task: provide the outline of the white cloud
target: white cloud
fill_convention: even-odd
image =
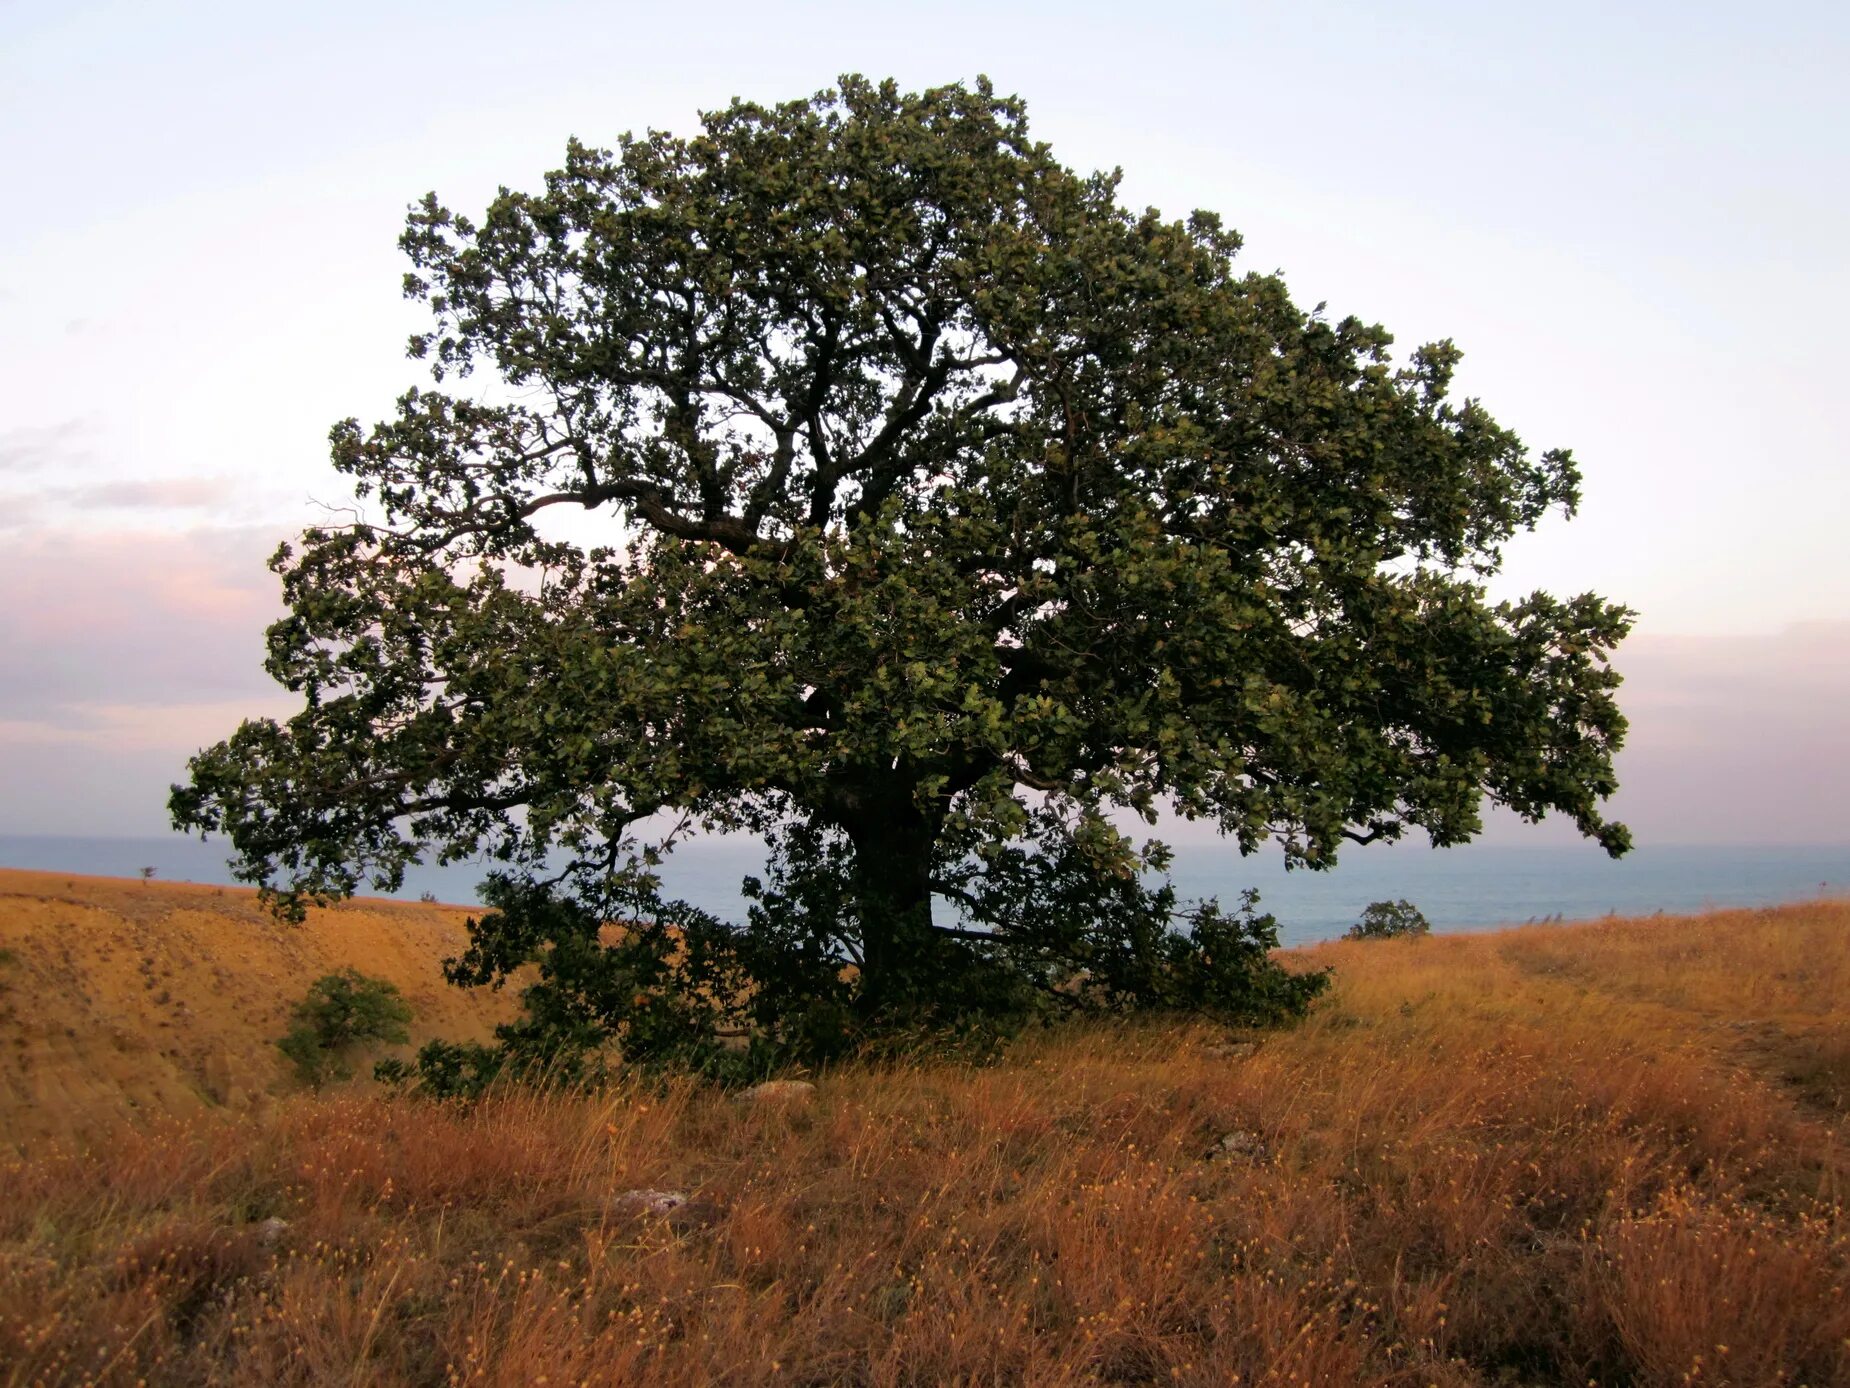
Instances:
[[[38,472],[54,468],[78,466],[90,457],[88,425],[82,420],[70,419],[55,424],[12,428],[0,432],[0,472]]]

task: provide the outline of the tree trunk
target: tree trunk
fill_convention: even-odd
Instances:
[[[868,1015],[904,1008],[917,998],[917,990],[929,987],[930,960],[938,945],[932,925],[930,884],[933,851],[940,825],[917,808],[907,787],[897,796],[866,797],[858,814],[849,816],[843,826],[855,850],[853,877],[862,923],[861,1009]]]

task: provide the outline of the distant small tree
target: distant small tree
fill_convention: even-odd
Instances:
[[[317,979],[292,1012],[294,1026],[276,1043],[305,1083],[318,1086],[332,1079],[346,1079],[352,1074],[349,1059],[354,1051],[369,1045],[403,1043],[409,1039],[408,1025],[414,1013],[393,983],[364,975],[350,967]]]
[[[1420,910],[1406,899],[1373,902],[1364,909],[1358,922],[1347,931],[1344,938],[1353,940],[1425,936],[1431,932],[1430,923]]]
[[[143,866],[138,869],[138,873],[141,879],[145,882],[151,881],[156,874],[157,869],[153,866]]]

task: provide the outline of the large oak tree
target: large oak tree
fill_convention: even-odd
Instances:
[[[1458,350],[1442,341],[1393,361],[1383,328],[1298,308],[1279,278],[1235,269],[1239,238],[1208,212],[1178,222],[1120,207],[1114,175],[1076,176],[1029,136],[1023,106],[981,83],[909,94],[851,77],[811,100],[713,112],[692,139],[654,132],[603,151],[576,143],[537,193],[501,192],[478,223],[426,197],[401,238],[431,324],[411,345],[435,377],[381,424],[336,426],[332,454],[375,519],[312,531],[277,557],[290,613],[269,633],[269,671],[305,702],[289,722],[253,721],[196,758],[172,805],[179,825],[229,834],[244,873],[297,899],[392,883],[419,856],[493,855],[504,867],[459,975],[497,979],[526,958],[546,960],[558,1027],[615,1028],[638,1048],[665,1026],[781,1032],[811,1003],[845,1026],[1007,996],[1210,1002],[1265,976],[1265,922],[1201,911],[1178,933],[1174,895],[1145,883],[1164,856],[1115,827],[1163,808],[1215,824],[1245,853],[1276,839],[1294,862],[1328,866],[1340,845],[1422,830],[1441,846],[1473,837],[1486,799],[1533,820],[1558,811],[1616,855],[1627,834],[1601,814],[1623,725],[1607,658],[1630,614],[1594,595],[1491,604],[1482,586],[1507,538],[1578,498],[1568,453],[1532,453],[1476,403],[1449,394]],[[748,930],[726,933],[650,898],[631,833],[661,817],[768,834],[775,856]],[[597,927],[614,913],[640,922],[619,955]]]

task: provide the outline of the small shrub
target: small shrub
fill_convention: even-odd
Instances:
[[[412,1088],[429,1097],[444,1099],[471,1099],[480,1097],[502,1072],[509,1058],[503,1049],[476,1043],[454,1043],[434,1038],[422,1047],[413,1062],[395,1058],[379,1061],[374,1068],[374,1077],[381,1082],[404,1088]]]
[[[316,1086],[352,1075],[349,1060],[353,1052],[368,1045],[401,1043],[409,1039],[408,1025],[413,1011],[392,982],[367,976],[349,967],[317,979],[293,1010],[294,1026],[275,1044],[291,1060],[303,1081]]]
[[[1376,901],[1366,907],[1357,923],[1346,932],[1344,938],[1353,940],[1427,936],[1431,930],[1430,922],[1414,905],[1405,899],[1393,901]]]

